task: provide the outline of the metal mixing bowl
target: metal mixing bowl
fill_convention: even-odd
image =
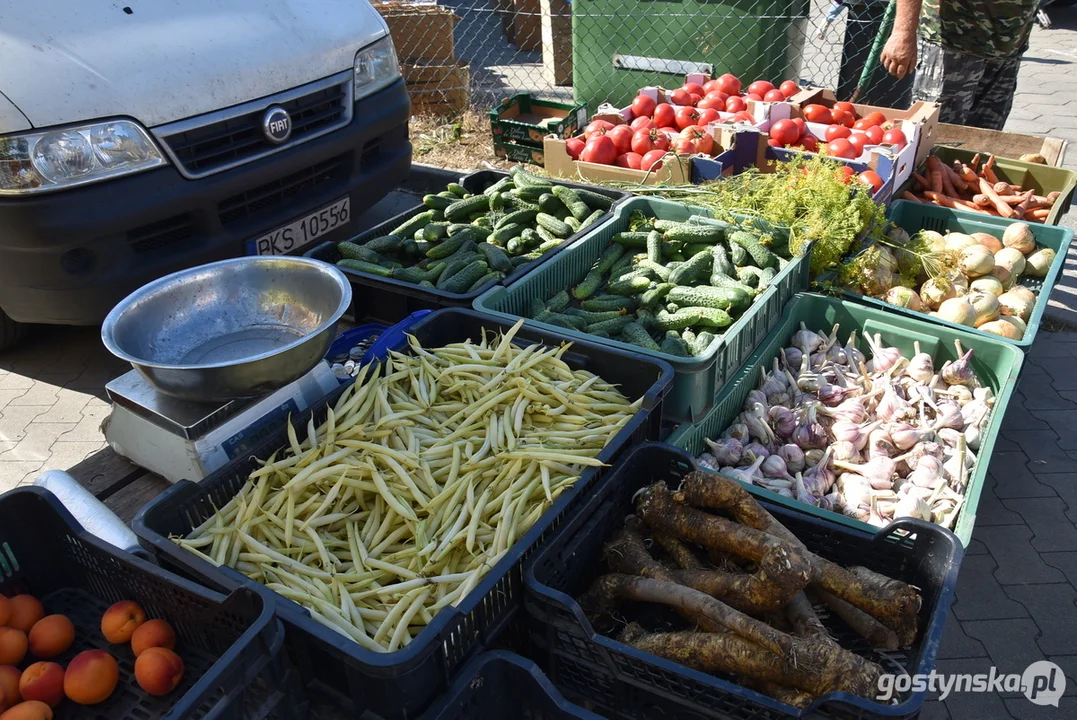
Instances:
[[[335,335],[337,323],[351,303],[351,286],[337,267],[318,261],[299,257],[241,257],[183,270],[145,285],[118,304],[108,315],[102,327],[102,341],[114,355],[129,362],[159,391],[178,398],[200,402],[212,402],[263,395],[300,378],[322,360]]]

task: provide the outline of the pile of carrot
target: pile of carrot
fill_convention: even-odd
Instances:
[[[1036,195],[1034,189],[1028,189],[999,180],[993,169],[995,159],[992,154],[981,166],[979,153],[967,164],[955,160],[949,166],[934,155],[926,158],[924,175],[913,173],[915,192],[906,191],[901,194],[902,199],[933,204],[955,209],[967,210],[984,214],[1033,222],[1045,222],[1060,192],[1052,192],[1044,196]]]

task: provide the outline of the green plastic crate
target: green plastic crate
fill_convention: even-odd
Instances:
[[[969,478],[964,503],[959,512],[954,532],[966,547],[971,537],[978,504],[996,439],[1013,392],[1024,357],[1022,350],[991,336],[948,328],[852,302],[810,293],[802,293],[791,299],[777,325],[747,362],[743,371],[719,395],[711,412],[700,422],[679,427],[667,441],[697,458],[704,449],[704,438],[716,438],[731,424],[740,412],[749,391],[758,386],[762,369],[769,367],[802,321],[812,331],[829,330],[836,323],[840,324],[839,336],[843,344],[855,328],[859,339],[866,333],[879,333],[884,344],[898,347],[907,358],[912,356],[914,341],[919,341],[922,351],[931,354],[936,367],[958,358],[954,340],[959,340],[964,348],[973,350],[973,366],[979,381],[995,393],[995,404],[977,454],[978,462]],[[872,534],[879,529],[838,513],[827,511],[752,485],[751,492],[769,501]],[[870,357],[870,350],[862,340],[857,346]]]
[[[964,330],[983,337],[988,337],[1025,348],[1030,347],[1037,333],[1052,290],[1061,275],[1073,236],[1072,229],[1034,223],[1028,223],[1038,244],[1056,251],[1055,259],[1045,278],[1021,276],[1018,284],[1028,288],[1038,297],[1022,339],[1016,341],[993,335],[919,312],[899,307],[871,297],[847,291],[842,294],[862,303],[951,328]],[[972,233],[985,232],[1001,238],[1006,227],[1018,221],[1004,219],[971,212],[902,200],[894,202],[889,211],[889,220],[911,234],[921,230],[933,230],[941,233],[952,232]]]
[[[675,374],[673,385],[665,404],[665,417],[674,422],[693,422],[703,417],[711,407],[715,397],[776,322],[781,312],[784,301],[808,286],[808,260],[801,257],[792,260],[777,274],[770,287],[700,356],[684,358],[645,349],[638,346],[528,319],[527,322],[558,332],[570,338],[582,339],[662,359],[674,366]],[[627,230],[632,213],[638,209],[648,216],[677,221],[687,221],[693,216],[710,216],[709,210],[660,199],[634,197],[615,207],[614,218],[577,241],[541,267],[506,287],[494,287],[474,301],[475,309],[510,321],[528,316],[528,304],[534,298],[545,300],[561,291],[570,289],[581,281],[617,232]]]
[[[1044,224],[1057,226],[1062,216],[1069,210],[1077,183],[1077,173],[1066,169],[1000,157],[996,157],[993,169],[1000,181],[1021,186],[1025,191],[1033,187],[1038,195],[1044,195],[1056,191],[1061,193]],[[955,159],[968,164],[977,153],[967,150],[942,146],[932,149],[932,153],[949,165]],[[982,159],[986,160],[986,154],[979,153]]]

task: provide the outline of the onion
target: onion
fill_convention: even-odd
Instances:
[[[893,287],[886,294],[885,301],[893,305],[909,309],[915,311],[920,311],[922,306],[921,300],[918,294],[913,290],[903,287]]]
[[[1035,238],[1030,226],[1026,223],[1014,223],[1006,228],[1002,240],[1004,246],[1015,248],[1025,255],[1032,253],[1035,249]]]
[[[968,301],[972,306],[976,313],[976,318],[974,322],[974,327],[979,327],[984,324],[993,321],[997,319],[1000,313],[1000,306],[999,299],[994,294],[982,292],[974,292],[967,296]]]
[[[994,254],[1003,248],[1001,241],[996,237],[990,234],[982,232],[972,233],[971,236],[977,243],[986,248]]]
[[[1017,329],[1019,338],[1021,338],[1027,329],[1027,325],[1021,318],[1012,316],[1000,315],[997,321],[1012,324]]]
[[[960,266],[964,274],[968,277],[972,278],[986,275],[993,271],[995,264],[995,257],[988,249],[978,244],[966,248],[961,252]]]
[[[909,242],[910,237],[907,231],[900,227],[895,227],[888,232],[887,233],[887,238],[899,245],[905,245]]]
[[[1034,277],[1046,277],[1056,257],[1056,253],[1053,249],[1047,248],[1041,248],[1027,257],[1025,268],[1025,274]]]
[[[949,233],[944,237],[946,249],[955,252],[959,252],[970,246],[978,245],[977,241],[969,235],[962,233]]]
[[[919,234],[929,248],[931,252],[941,252],[945,250],[945,238],[941,233],[931,230],[921,230]]]
[[[1007,279],[1014,279],[1025,272],[1026,261],[1024,256],[1018,249],[1006,247],[995,254],[994,259],[996,268],[1001,266],[1009,270],[1010,274]],[[1004,278],[999,279],[1005,282]]]
[[[920,292],[920,296],[923,306],[930,309],[935,310],[946,300],[957,297],[953,283],[943,278],[930,278],[922,286]]]
[[[1010,291],[998,297],[1001,313],[1005,315],[1009,315],[1018,317],[1023,321],[1027,323],[1035,306],[1035,297],[1030,301],[1025,295]]]
[[[938,315],[940,318],[954,323],[973,327],[977,317],[976,311],[966,298],[951,298],[946,300],[939,306]]]
[[[971,282],[969,288],[971,292],[988,292],[997,297],[1005,291],[1001,283],[998,278],[992,275],[980,277]]]
[[[1024,298],[1030,302],[1035,303],[1037,296],[1029,288],[1019,285],[1012,288],[1008,291],[1015,296]]]

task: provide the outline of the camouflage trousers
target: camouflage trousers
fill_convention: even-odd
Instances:
[[[940,122],[997,130],[1002,129],[1010,112],[1017,80],[1020,57],[1003,60],[986,60],[945,49],[918,39],[918,58],[913,90],[914,97],[919,100],[941,103]]]

